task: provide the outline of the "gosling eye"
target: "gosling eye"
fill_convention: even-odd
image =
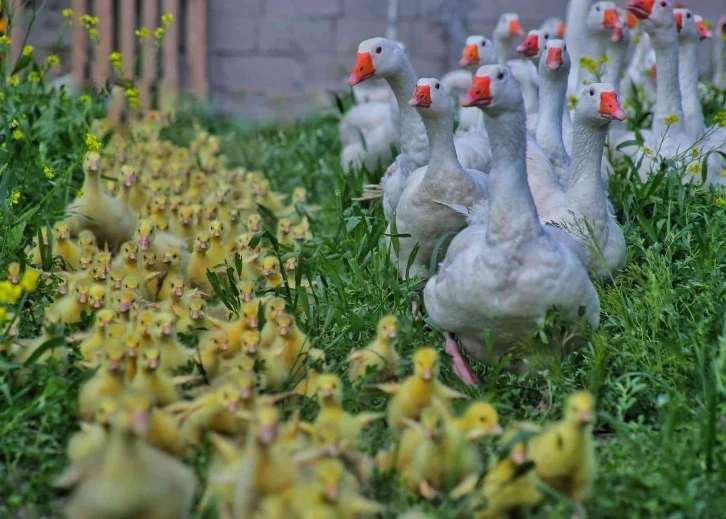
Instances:
[[[595,92],[594,89],[590,89],[589,94],[590,96],[594,96]]]
[[[380,46],[376,48],[376,52],[377,54],[381,54],[382,50],[382,46],[381,48]]]
[[[497,75],[497,79],[502,80],[504,77],[504,73],[500,71]]]

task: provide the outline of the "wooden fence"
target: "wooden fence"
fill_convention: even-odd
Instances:
[[[74,13],[70,29],[72,53],[71,76],[75,84],[83,85],[89,82],[104,83],[113,72],[109,57],[113,51],[120,51],[123,57],[123,77],[134,81],[139,91],[139,102],[142,109],[166,105],[175,101],[182,86],[192,95],[205,99],[208,92],[207,55],[207,18],[208,0],[138,0],[86,0],[70,0],[70,6]],[[21,52],[27,21],[23,11],[27,11],[26,0],[6,0],[5,11],[11,18],[12,57],[16,58]],[[92,43],[80,19],[86,13],[98,18],[98,43]],[[173,22],[166,30],[160,46],[156,42],[154,30],[163,25],[161,18],[165,14],[172,14]],[[180,65],[180,38],[184,37],[185,61],[183,72]],[[149,36],[142,40],[135,32],[142,27],[148,29]],[[185,84],[181,85],[182,77],[186,78]],[[186,23],[181,26],[182,18]]]

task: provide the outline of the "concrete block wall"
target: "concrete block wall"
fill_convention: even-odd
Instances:
[[[358,44],[363,39],[384,35],[386,26],[387,0],[208,0],[209,43],[208,48],[208,66],[212,100],[221,111],[259,120],[289,119],[314,112],[332,101],[329,91],[346,89],[344,80],[353,64]],[[422,76],[439,76],[454,67],[452,49],[459,45],[449,46],[447,26],[441,15],[455,3],[463,14],[467,33],[490,35],[500,14],[513,11],[519,13],[525,30],[537,27],[544,20],[553,16],[564,17],[568,0],[399,0],[398,36],[406,45],[418,74]],[[47,53],[57,40],[58,30],[65,23],[59,11],[70,5],[70,0],[47,0],[37,19],[31,40],[41,53]],[[717,20],[726,10],[725,0],[689,0],[687,5],[708,19]],[[66,45],[59,48],[64,64],[70,64],[70,54]],[[115,0],[121,2],[136,0]]]

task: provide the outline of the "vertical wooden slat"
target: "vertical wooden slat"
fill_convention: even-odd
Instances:
[[[150,91],[156,77],[157,71],[156,66],[157,62],[155,45],[154,30],[157,26],[159,22],[158,4],[156,0],[144,0],[142,10],[142,25],[149,30],[149,37],[142,44],[142,68],[139,94],[140,106],[144,111],[151,107],[151,100]]]
[[[93,78],[97,84],[102,84],[107,80],[110,74],[110,67],[109,57],[113,49],[114,21],[114,17],[112,0],[95,0],[94,14],[100,19],[97,27],[100,37],[99,43],[95,46],[93,68]]]
[[[136,23],[136,1],[120,1],[120,14],[119,32],[120,38],[120,51],[123,57],[123,73],[125,78],[130,80],[134,78],[135,35]]]
[[[79,86],[83,85],[85,78],[86,48],[86,39],[83,28],[81,25],[80,18],[86,11],[85,0],[71,0],[71,7],[75,13],[72,22],[72,78],[74,83]]]
[[[186,46],[187,58],[187,67],[191,93],[201,98],[206,97],[208,92],[207,63],[207,0],[188,0],[187,15],[187,42]]]
[[[167,28],[162,50],[162,63],[163,79],[161,93],[162,105],[162,109],[166,111],[171,108],[176,101],[178,95],[179,81],[179,68],[178,59],[179,37],[178,22],[179,24],[179,4],[178,0],[163,0],[162,9],[163,14],[171,14],[174,20],[171,26]]]
[[[11,51],[12,63],[15,64],[22,50],[23,42],[25,34],[25,28],[22,4],[22,0],[9,0],[9,15],[12,16],[11,41]]]

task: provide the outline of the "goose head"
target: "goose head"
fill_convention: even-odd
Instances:
[[[622,27],[622,23],[618,14],[617,7],[615,3],[611,1],[599,1],[592,5],[588,13],[586,20],[586,26],[591,33],[609,32]]]
[[[693,14],[689,9],[683,8],[678,8],[673,10],[673,17],[675,22],[679,40],[684,41],[698,41],[699,37],[699,31]]]
[[[467,37],[466,42],[459,65],[464,68],[473,67],[477,67],[488,64],[492,64],[497,62],[497,56],[493,45],[486,37],[479,35],[472,35]]]
[[[432,118],[439,117],[444,114],[450,114],[452,109],[450,97],[447,91],[437,78],[421,78],[417,83],[415,92],[409,101],[409,105],[416,108],[422,118]]]
[[[353,86],[374,77],[386,77],[396,73],[405,63],[407,59],[405,51],[400,44],[392,40],[380,37],[366,40],[360,43],[356,57],[356,62],[349,76],[347,81],[349,85]]]
[[[521,87],[507,66],[500,65],[487,65],[479,68],[473,79],[471,87],[461,102],[462,106],[469,107],[477,107],[489,114],[496,114],[517,109],[522,103]]]
[[[701,41],[707,39],[711,39],[713,36],[713,34],[706,24],[702,16],[696,14],[693,15],[695,21],[698,32],[700,42]]]
[[[617,95],[613,86],[606,83],[594,83],[584,87],[581,93],[575,112],[575,119],[585,120],[596,126],[604,126],[615,120],[622,121],[626,119],[626,115],[619,103]]]
[[[540,27],[539,29],[547,32],[555,38],[561,39],[565,36],[566,27],[564,23],[561,19],[557,18],[550,18],[545,21]]]
[[[544,52],[542,54],[539,65],[539,72],[540,76],[552,74],[567,77],[571,66],[571,60],[565,42],[559,39],[552,39],[547,42]]]
[[[549,33],[541,30],[536,29],[534,30],[530,30],[526,38],[517,48],[517,52],[537,63],[545,47],[546,42],[550,37]]]
[[[612,30],[610,40],[616,44],[620,43],[627,46],[631,40],[631,35],[630,31],[637,25],[637,19],[630,13],[621,8],[617,8],[617,11],[620,22],[620,24]]]
[[[514,13],[503,13],[500,17],[493,33],[493,37],[498,40],[506,40],[521,36],[523,33],[518,14]]]
[[[673,15],[673,8],[671,0],[628,0],[625,7],[642,22],[643,27],[650,36],[657,38],[660,34],[667,38],[669,34],[675,33],[675,21]],[[653,41],[654,45],[657,42]]]

